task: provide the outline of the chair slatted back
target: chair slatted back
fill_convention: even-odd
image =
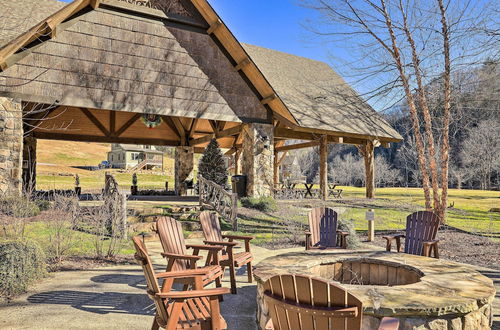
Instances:
[[[409,254],[422,255],[423,251],[423,242],[434,240],[436,237],[438,229],[440,224],[440,220],[438,216],[432,212],[428,211],[421,211],[408,215],[406,223],[406,234],[404,252]]]
[[[336,247],[337,243],[337,233],[336,235],[337,227],[337,213],[333,210],[329,208],[319,207],[311,210],[309,214],[309,223],[311,235],[311,243],[313,247],[317,246],[325,248],[331,248]]]
[[[269,308],[269,312],[275,330],[301,329],[308,330],[361,330],[362,314],[362,302],[343,288],[333,283],[329,283],[323,280],[300,275],[277,275],[264,282],[264,298]]]
[[[164,252],[183,255],[187,255],[187,251],[184,237],[181,223],[172,218],[168,217],[159,217],[156,223],[156,227]],[[176,260],[171,270],[174,271],[178,271],[182,270],[189,269],[188,261],[184,260]]]
[[[155,297],[155,294],[161,292],[158,282],[155,276],[155,272],[150,258],[147,252],[147,249],[145,245],[142,241],[140,237],[133,237],[133,241],[136,252],[135,257],[139,264],[142,266],[146,280],[147,286],[147,291],[149,296],[154,302],[156,307],[157,315],[160,319],[162,324],[167,324],[168,314],[167,309],[162,299]]]
[[[205,239],[208,241],[214,241],[219,242],[223,241],[220,225],[219,219],[217,214],[207,211],[203,211],[199,216],[200,221],[204,235]]]

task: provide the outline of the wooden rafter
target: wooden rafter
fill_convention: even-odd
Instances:
[[[110,129],[109,127],[110,135],[114,135],[116,130],[116,111],[111,111],[109,112],[110,118],[109,117],[110,125]]]
[[[186,131],[179,118],[175,117],[171,117],[171,119],[179,136],[181,141],[181,145],[185,146],[187,141],[186,138]]]
[[[99,6],[99,1],[93,0],[75,0],[75,1],[66,6],[18,37],[16,38],[0,49],[0,71],[4,70],[9,66],[7,61],[9,57],[41,37],[48,37],[50,38],[55,37],[57,26],[76,13],[89,6],[95,9]]]
[[[179,141],[166,140],[160,139],[138,138],[128,138],[112,136],[103,136],[81,135],[74,134],[56,133],[40,131],[34,131],[33,134],[35,138],[44,139],[59,140],[78,141],[87,142],[110,143],[124,143],[128,144],[149,145],[172,146],[179,146]]]
[[[238,63],[235,67],[235,70],[238,71],[242,70],[244,68],[251,63],[251,61],[248,57]]]
[[[310,141],[312,142],[301,143],[290,145],[278,147],[274,150],[278,150],[276,151],[281,152],[287,151],[300,149],[312,147],[317,146],[320,144],[319,141]]]
[[[215,135],[216,134],[220,131],[219,130],[217,121],[213,120],[209,120],[209,123]]]
[[[190,140],[192,138],[193,138],[194,133],[195,134],[197,126],[199,120],[200,119],[196,118],[192,121],[188,136]]]
[[[275,94],[271,94],[273,95],[268,96],[261,100],[261,104],[266,105],[277,99],[277,95]]]
[[[114,134],[115,137],[119,137],[138,120],[141,116],[141,114],[137,114],[139,113],[135,114]]]
[[[221,27],[222,27],[222,22],[220,19],[210,25],[209,30],[208,28],[207,32],[209,35],[214,33],[215,31]]]
[[[219,132],[215,134],[207,134],[206,136],[196,139],[190,141],[190,146],[194,146],[210,142],[213,138],[214,138],[218,139],[235,135],[239,134],[241,132],[242,128],[241,126],[236,126],[231,128],[230,128]]]
[[[88,109],[84,108],[79,108],[82,113],[102,132],[104,136],[108,136],[111,134],[110,133],[104,126]]]

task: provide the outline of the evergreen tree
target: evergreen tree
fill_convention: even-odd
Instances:
[[[204,153],[199,163],[199,174],[204,178],[212,181],[217,184],[225,187],[227,183],[228,177],[228,172],[223,156],[222,152],[217,141],[213,139],[206,148]]]

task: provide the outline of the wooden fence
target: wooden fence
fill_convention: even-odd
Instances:
[[[238,199],[237,194],[225,190],[222,186],[218,185],[212,181],[205,179],[200,175],[198,177],[199,199],[200,205],[206,204],[212,206],[221,216],[230,221],[235,231],[237,230],[237,205]]]

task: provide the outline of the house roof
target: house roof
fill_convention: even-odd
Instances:
[[[236,69],[244,74],[262,98],[261,103],[270,108],[277,119],[286,123],[290,128],[314,130],[318,132],[332,133],[339,136],[346,136],[364,139],[378,139],[388,142],[399,141],[403,138],[375,111],[329,66],[325,63],[272,50],[250,45],[241,45],[206,0],[189,0],[209,25],[208,32],[216,37],[229,55]],[[13,45],[21,45],[27,41],[31,41],[41,31],[50,33],[56,29],[53,25],[59,24],[76,12],[90,6],[97,9],[99,2],[115,6],[120,3],[131,8],[135,6],[111,0],[76,0],[62,9],[66,4],[53,0],[14,0],[10,8],[14,20],[21,12],[26,18],[26,9],[36,11],[36,15],[28,15],[31,19],[0,36],[0,67],[7,57],[13,55]],[[40,24],[21,35],[22,31],[36,22]],[[32,39],[25,39],[33,31]],[[51,15],[44,23],[42,20]],[[1,0],[7,4],[11,1]],[[148,8],[150,14],[154,10]],[[140,20],[147,21],[142,16]]]
[[[245,49],[296,119],[299,125],[307,128],[322,129],[335,132],[367,135],[398,140],[402,139],[401,135],[390,126],[387,121],[368,104],[326,63],[273,50],[252,45],[242,44]]]
[[[131,151],[142,152],[158,154],[163,154],[163,152],[155,149],[148,149],[143,146],[138,145],[120,144],[113,144],[113,149],[116,150],[115,148],[119,148],[123,150],[124,151]]]

